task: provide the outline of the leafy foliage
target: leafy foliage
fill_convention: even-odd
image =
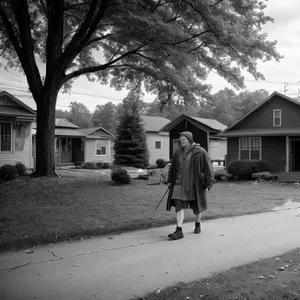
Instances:
[[[93,114],[91,121],[94,127],[102,127],[107,130],[113,133],[115,130],[114,118],[116,111],[116,106],[111,102],[107,102],[106,104],[102,105],[97,105],[96,108],[95,112]]]
[[[124,168],[116,168],[118,169],[113,169],[111,173],[111,178],[114,182],[124,184],[129,184],[131,182],[131,178],[127,172]]]
[[[229,163],[226,169],[227,169],[228,173],[238,177],[240,179],[244,179],[246,180],[251,179],[251,174],[266,171],[270,171],[270,165],[268,162],[261,160],[234,160]]]
[[[0,178],[6,181],[12,180],[16,178],[18,174],[16,167],[12,165],[6,164],[0,167]]]
[[[157,167],[160,168],[164,168],[166,164],[166,162],[162,159],[157,159],[156,162]]]
[[[91,114],[88,108],[82,103],[74,101],[70,103],[70,109],[69,113],[67,117],[67,120],[76,125],[82,128],[85,128],[92,127],[91,116]]]
[[[23,175],[26,171],[26,167],[23,163],[19,162],[18,161],[15,165],[16,170],[17,170],[18,175]]]
[[[210,70],[214,70],[235,87],[244,87],[242,69],[253,75],[254,79],[264,79],[263,75],[257,70],[257,61],[279,60],[281,56],[276,51],[276,42],[268,41],[266,36],[262,31],[262,26],[273,20],[264,14],[265,4],[259,0],[242,1],[238,0],[226,1],[200,0],[126,0],[117,2],[113,0],[89,0],[85,1],[73,0],[18,0],[1,0],[0,5],[0,54],[7,62],[5,68],[18,67],[24,71],[30,90],[37,105],[37,152],[36,168],[39,175],[54,175],[54,134],[55,106],[59,90],[63,87],[69,88],[73,80],[81,75],[86,75],[90,81],[98,80],[119,90],[142,81],[147,92],[156,93],[162,104],[179,102],[191,103],[208,98],[211,87],[204,82]],[[38,59],[45,66],[38,66]]]

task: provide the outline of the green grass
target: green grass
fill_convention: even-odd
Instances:
[[[174,210],[168,213],[165,209],[166,198],[156,212],[154,209],[166,190],[166,185],[148,185],[159,182],[159,172],[148,180],[132,180],[132,184],[124,185],[118,185],[110,180],[110,176],[102,172],[58,171],[61,177],[53,178],[31,178],[27,176],[19,177],[14,181],[4,182],[0,185],[0,250],[33,246],[44,243],[49,243],[88,236],[93,236],[174,224]],[[215,184],[213,188],[208,194],[209,208],[202,218],[214,218],[232,216],[267,211],[276,206],[281,205],[288,199],[297,199],[299,191],[287,184],[243,182],[224,182]],[[193,214],[189,211],[186,215],[186,221],[193,221]]]
[[[140,299],[147,300],[197,300],[201,299],[206,300],[249,300],[283,300],[281,299],[293,300],[300,299],[300,250],[294,250],[278,257],[274,257],[234,268],[228,271],[217,274],[211,277],[188,283],[181,283],[164,289],[158,293],[155,291]],[[284,271],[278,270],[284,265]]]

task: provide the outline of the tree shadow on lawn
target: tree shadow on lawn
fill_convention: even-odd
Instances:
[[[35,245],[108,234],[145,229],[175,224],[175,217],[174,208],[168,213],[165,208],[166,197],[156,211],[155,208],[168,187],[162,184],[158,186],[159,175],[151,177],[148,181],[140,180],[132,180],[132,184],[120,185],[115,183],[107,176],[89,175],[84,177],[76,177],[38,178],[20,177],[13,181],[2,183],[0,193],[0,249],[30,247]],[[208,219],[241,215],[266,211],[283,204],[289,199],[299,200],[298,194],[300,190],[294,189],[287,185],[266,184],[249,182],[237,183],[231,182],[215,184],[212,190],[208,192],[208,210],[203,214],[204,221]],[[194,221],[194,216],[191,211],[187,211],[185,222]]]

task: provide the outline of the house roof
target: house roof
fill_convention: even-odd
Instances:
[[[223,124],[217,121],[218,120],[204,118],[192,117],[183,114],[178,117],[169,123],[164,126],[164,127],[159,130],[162,131],[169,131],[171,130],[184,120],[187,120],[197,127],[201,126],[202,129],[209,132],[219,132],[225,129],[226,125]]]
[[[227,126],[214,119],[202,118],[194,117],[190,117],[197,121],[206,125],[211,128],[215,130],[217,130],[221,131],[227,128]]]
[[[21,107],[3,106],[1,106],[0,115],[7,116],[22,116],[31,117],[35,118],[35,113],[30,112]]]
[[[0,97],[6,96],[7,97],[14,102],[19,105],[19,107],[7,106],[5,106],[1,107],[1,114],[10,115],[17,115],[30,116],[34,116],[36,115],[35,111],[23,102],[11,94],[5,91],[0,91]]]
[[[231,126],[227,128],[222,132],[217,135],[220,136],[224,137],[231,136],[237,136],[237,133],[240,132],[244,134],[246,134],[246,132],[250,132],[255,133],[252,131],[255,131],[257,135],[261,135],[270,133],[270,131],[273,128],[269,129],[251,129],[237,130],[233,130],[233,129],[237,124],[241,122],[251,114],[275,96],[278,96],[290,102],[299,106],[300,106],[300,103],[293,99],[276,91],[275,91],[264,100],[253,108],[251,111],[244,115],[241,119],[236,122]],[[283,129],[289,131],[287,132],[288,134],[290,129],[291,131],[291,128],[287,129]],[[280,129],[276,128],[276,131],[280,131]],[[260,134],[257,132],[261,132]]]
[[[264,129],[266,128],[258,129],[242,129],[232,130],[224,134],[222,133],[221,133],[216,136],[225,137],[230,137],[251,136],[267,136],[278,135],[276,136],[285,135],[300,135],[300,128],[281,128],[275,127],[277,128],[270,128]]]
[[[98,131],[102,131],[104,133],[103,137],[108,137],[115,138],[115,136],[111,133],[102,127],[94,127],[90,128],[80,128],[79,130],[83,133],[84,133],[86,137],[92,137],[91,135],[97,132]],[[98,137],[100,136],[95,136],[95,138]]]
[[[85,137],[85,134],[79,130],[78,129],[64,128],[55,128],[55,136],[59,136],[76,137]]]
[[[74,128],[80,128],[80,127],[68,121],[67,119],[63,118],[56,118],[55,121],[55,126],[58,127]]]
[[[163,117],[155,116],[141,116],[142,124],[144,125],[144,129],[148,132],[159,132],[161,128],[165,126],[167,124],[171,121]]]

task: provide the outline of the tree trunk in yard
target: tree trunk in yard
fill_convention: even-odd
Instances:
[[[55,110],[57,95],[56,91],[51,91],[48,93],[43,94],[43,99],[40,99],[37,104],[37,122],[36,145],[36,168],[34,174],[34,176],[38,177],[43,176],[56,176],[55,169],[55,153],[54,149],[55,131]]]

